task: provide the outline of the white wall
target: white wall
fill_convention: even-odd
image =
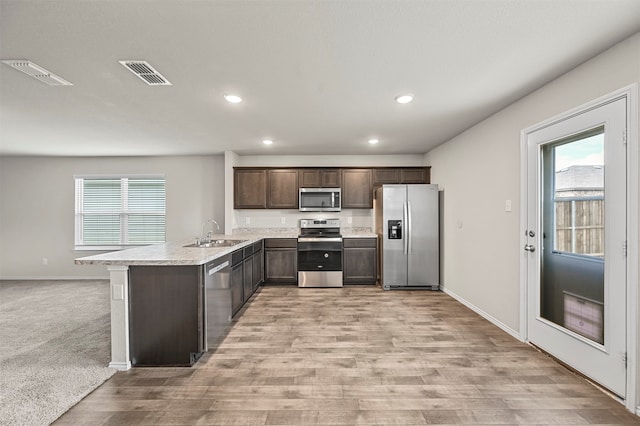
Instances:
[[[201,234],[202,223],[210,218],[215,218],[223,228],[224,216],[224,156],[195,156],[191,157],[120,157],[98,158],[64,157],[0,157],[0,279],[108,277],[105,266],[74,265],[74,258],[90,255],[97,252],[74,251],[74,175],[93,174],[164,174],[166,178],[167,204],[167,241],[186,240]],[[41,264],[44,257],[48,258],[48,265]]]
[[[299,226],[299,220],[303,218],[340,218],[342,227],[355,228],[373,228],[373,209],[346,209],[337,213],[304,213],[294,210],[249,209],[243,210],[233,210],[233,167],[379,167],[411,167],[424,165],[424,155],[364,155],[360,156],[352,155],[322,155],[318,156],[306,155],[297,155],[277,156],[273,155],[253,156],[240,156],[228,151],[225,155],[225,163],[227,176],[225,192],[227,196],[228,205],[226,211],[227,234],[233,229],[242,228],[295,228]]]
[[[515,332],[519,332],[519,264],[521,253],[519,211],[520,195],[520,130],[640,80],[640,32],[631,37],[520,100],[425,155],[426,164],[431,166],[432,183],[438,183],[443,191],[442,281],[447,290],[455,294]],[[504,212],[506,199],[512,200],[513,212]]]
[[[288,167],[389,167],[401,166],[408,167],[424,165],[424,156],[420,154],[410,154],[406,155],[294,155],[278,156],[272,155],[250,156],[237,156],[235,166]]]

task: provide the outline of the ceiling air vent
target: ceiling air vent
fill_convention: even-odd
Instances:
[[[52,86],[72,86],[73,84],[54,74],[40,66],[28,60],[3,60],[1,61],[15,69],[24,73],[40,81]]]
[[[171,85],[171,83],[158,72],[149,64],[145,61],[137,60],[123,60],[125,61],[118,61],[124,66],[149,85]]]

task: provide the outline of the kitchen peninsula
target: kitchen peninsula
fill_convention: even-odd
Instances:
[[[240,255],[240,270],[244,259],[244,271],[255,271],[254,277],[261,277],[264,270],[264,242],[276,239],[294,240],[298,234],[298,228],[284,228],[274,232],[252,234],[214,235],[217,239],[239,241],[231,246],[202,248],[191,246],[193,241],[164,243],[80,258],[74,261],[80,265],[105,265],[109,271],[111,303],[111,358],[110,367],[125,370],[138,365],[192,365],[207,348],[206,315],[225,313],[222,321],[230,323],[232,315],[239,311],[228,282],[235,269],[225,269],[224,274],[228,274],[226,288],[217,288],[218,294],[223,293],[224,301],[229,300],[229,306],[210,308],[208,314],[204,288],[215,274],[215,268],[231,268],[235,263],[236,254]],[[247,286],[244,282],[245,297],[240,296],[242,306],[261,282],[256,278]],[[345,238],[376,238],[375,234],[369,231],[346,233]],[[164,353],[167,347],[182,349],[182,353]],[[223,333],[218,322],[215,330],[208,330],[218,334]],[[153,345],[163,345],[160,356],[158,347],[149,347]],[[166,340],[168,335],[174,336],[170,344]],[[247,270],[246,260],[251,261]]]
[[[182,345],[188,359],[185,363],[183,353],[173,354],[170,364],[181,365],[193,363],[198,355],[206,349],[203,306],[204,266],[261,240],[261,237],[245,236],[240,243],[230,247],[218,247],[206,248],[188,247],[189,242],[176,243],[172,242],[135,248],[76,259],[75,264],[93,264],[106,265],[109,272],[111,296],[111,359],[109,366],[121,370],[126,370],[138,364],[135,352],[159,353],[159,349],[150,347],[146,341],[136,347],[136,341],[139,337],[135,330],[141,326],[148,329],[147,321],[161,321],[153,325],[156,329],[165,327],[170,330],[158,330],[166,336],[171,335],[178,339],[177,346]],[[155,314],[143,311],[140,316],[134,308],[140,306],[150,305]],[[194,327],[187,333],[179,327]],[[227,239],[225,235],[215,237]],[[162,362],[151,362],[157,365]]]

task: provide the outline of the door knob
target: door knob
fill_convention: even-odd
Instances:
[[[534,252],[535,250],[535,246],[530,244],[527,244],[524,246],[524,250],[531,252]]]

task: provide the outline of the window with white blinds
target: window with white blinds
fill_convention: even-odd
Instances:
[[[164,177],[114,177],[75,177],[75,244],[77,248],[111,249],[134,245],[144,245],[164,242],[166,223],[166,194]]]

